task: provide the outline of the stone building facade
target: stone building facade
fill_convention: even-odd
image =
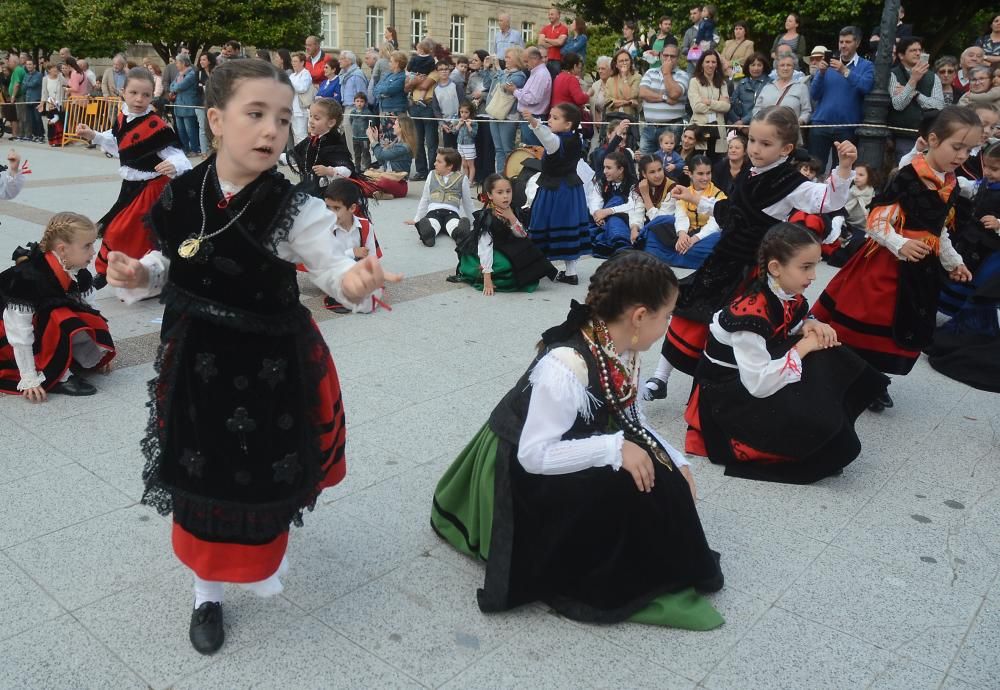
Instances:
[[[322,47],[329,52],[347,48],[361,54],[368,47],[381,45],[384,28],[391,25],[397,30],[401,50],[409,51],[420,38],[428,35],[458,54],[466,54],[477,49],[489,49],[490,38],[498,29],[497,15],[502,12],[510,14],[512,27],[521,30],[527,45],[533,44],[540,30],[547,22],[546,14],[550,3],[518,1],[501,3],[479,0],[319,0],[322,18]]]

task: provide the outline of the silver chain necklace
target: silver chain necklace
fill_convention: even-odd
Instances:
[[[184,259],[191,259],[197,255],[203,242],[220,234],[236,223],[250,205],[249,201],[229,222],[220,229],[206,236],[207,213],[205,211],[205,193],[207,181],[211,174],[213,165],[209,166],[201,185],[200,196],[201,228],[198,235],[191,235],[181,243],[177,251],[178,255]]]

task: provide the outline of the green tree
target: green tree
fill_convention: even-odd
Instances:
[[[112,40],[98,33],[91,40],[83,40],[66,27],[66,3],[62,0],[3,0],[3,20],[0,24],[0,46],[7,50],[30,53],[34,56],[47,55],[64,46],[70,46],[76,55],[108,55],[122,49],[123,42]]]
[[[130,0],[66,0],[69,5],[67,24],[83,38],[109,36],[126,43],[144,42],[150,44],[162,59],[169,62],[179,51],[181,44],[187,45],[193,55],[208,47],[233,39],[250,45],[300,47],[307,35],[317,32],[320,26],[319,3],[312,0]]]

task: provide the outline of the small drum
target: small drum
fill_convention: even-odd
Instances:
[[[524,161],[531,158],[537,159],[541,159],[544,153],[544,147],[540,146],[521,146],[510,153],[504,168],[504,175],[509,179],[513,179],[517,177],[524,165]]]

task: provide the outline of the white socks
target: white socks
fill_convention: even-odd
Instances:
[[[665,357],[661,353],[656,370],[653,377],[660,380],[660,381],[667,382],[673,370],[673,367]]]
[[[573,276],[577,275],[577,267],[578,260],[564,260],[565,267],[564,274],[567,276]]]
[[[282,559],[276,572],[264,580],[248,583],[237,583],[239,587],[262,597],[274,596],[283,592],[283,586],[279,578],[289,571],[289,563],[286,555]],[[206,602],[223,603],[224,582],[204,580],[194,574],[195,610]]]
[[[194,574],[195,609],[199,608],[203,603],[209,602],[222,603],[224,591],[223,582],[203,580]]]

